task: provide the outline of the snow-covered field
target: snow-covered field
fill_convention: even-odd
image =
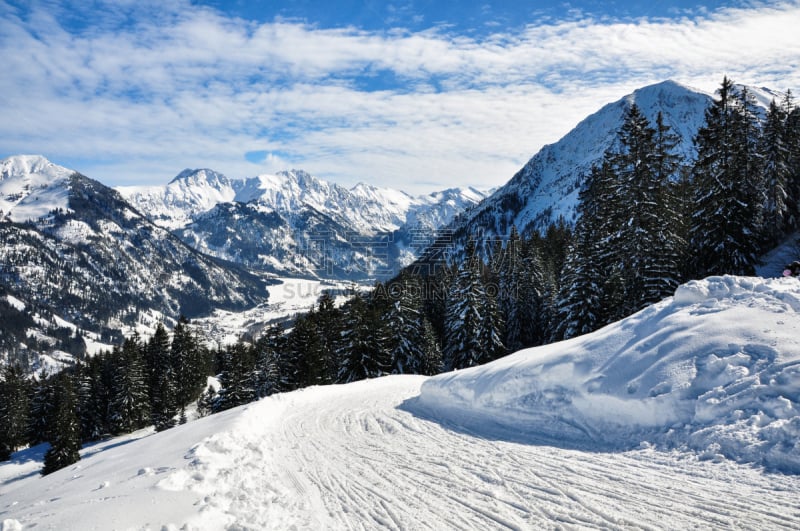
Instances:
[[[268,288],[269,294],[268,302],[244,311],[236,312],[217,310],[210,316],[195,319],[192,323],[203,331],[204,336],[217,345],[226,345],[235,343],[245,334],[254,332],[265,324],[290,318],[298,314],[307,312],[316,306],[320,297],[327,291],[333,294],[336,304],[340,304],[348,298],[347,293],[352,290],[370,289],[366,286],[344,281],[324,280],[278,277],[278,282]]]
[[[0,466],[0,521],[3,529],[437,529],[576,529],[587,528],[684,529],[693,528],[800,529],[800,475],[793,475],[800,453],[796,428],[800,420],[800,284],[797,280],[719,277],[686,284],[670,299],[590,335],[556,345],[524,351],[485,366],[434,377],[395,376],[340,386],[317,387],[280,395],[157,434],[143,432],[85,448],[81,462],[46,477],[38,476],[42,447],[16,453],[12,462]]]

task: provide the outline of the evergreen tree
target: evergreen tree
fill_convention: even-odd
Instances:
[[[690,231],[694,275],[705,276],[711,274],[753,274],[759,248],[760,219],[763,194],[756,155],[757,127],[751,101],[747,94],[737,97],[732,82],[725,77],[718,92],[719,96],[706,111],[704,126],[699,130],[696,140],[698,155],[693,171],[695,188],[694,199],[695,210]]]
[[[512,227],[508,242],[502,252],[503,258],[499,264],[497,301],[501,319],[505,325],[505,337],[503,341],[509,353],[544,342],[549,319],[549,311],[546,300],[547,289],[542,262],[539,251],[533,240],[525,241],[520,238],[515,226]]]
[[[390,372],[394,374],[423,374],[425,370],[429,370],[430,357],[437,354],[426,351],[432,346],[425,341],[425,320],[422,314],[422,300],[421,296],[422,284],[419,278],[408,272],[403,272],[392,282],[390,291],[394,300],[390,308],[385,315],[385,322],[394,333],[394,339],[391,352],[391,367]]]
[[[334,298],[326,290],[319,298],[315,322],[316,331],[319,339],[319,345],[318,362],[321,368],[320,376],[318,380],[318,384],[329,384],[336,381],[338,370],[338,361],[337,357],[338,343],[341,337],[342,313],[336,308]]]
[[[681,266],[685,245],[672,185],[679,177],[682,161],[675,152],[679,139],[664,122],[662,113],[658,112],[655,128],[651,128],[642,115],[634,116],[633,106],[628,119],[637,122],[636,127],[623,127],[621,132],[622,144],[627,147],[616,156],[628,172],[622,172],[624,196],[633,207],[627,224],[622,224],[620,239],[620,260],[625,280],[625,297],[627,304],[624,310],[624,316],[630,314],[673,293],[681,279]]]
[[[538,249],[541,260],[543,283],[542,307],[539,312],[538,320],[541,324],[541,329],[537,339],[533,344],[537,345],[547,343],[554,337],[557,324],[556,314],[557,310],[558,298],[564,278],[565,266],[568,252],[572,244],[573,234],[572,229],[562,217],[555,222],[550,224],[542,237],[535,233],[531,239],[531,245]]]
[[[80,426],[76,413],[77,404],[72,377],[66,373],[62,372],[57,376],[55,399],[55,423],[51,440],[51,445],[45,454],[42,474],[45,475],[70,465],[80,460],[79,452],[81,447]]]
[[[423,317],[422,320],[423,325],[422,350],[424,357],[418,369],[419,374],[428,375],[434,375],[440,373],[443,368],[443,358],[441,348],[433,326],[427,318]]]
[[[285,382],[282,387],[287,390],[326,383],[329,361],[322,356],[322,341],[318,332],[316,311],[312,309],[308,314],[298,316],[295,320],[293,328],[288,335],[281,369],[285,375]]]
[[[0,380],[0,461],[7,460],[14,451],[26,443],[27,437],[29,398],[29,386],[21,368],[15,365],[7,365],[2,371],[2,380]]]
[[[337,378],[338,383],[345,383],[382,376],[389,373],[391,366],[391,356],[388,331],[375,306],[370,305],[363,295],[357,294],[345,305],[341,340],[337,357],[340,361],[340,365]]]
[[[794,106],[791,92],[787,91],[784,101],[783,107],[787,115],[785,129],[789,173],[788,177],[787,196],[786,230],[789,232],[800,228],[800,108]]]
[[[143,348],[137,335],[125,340],[123,347],[115,352],[117,360],[118,369],[115,374],[111,404],[111,414],[112,429],[113,433],[128,433],[146,426],[149,420],[150,403],[144,365]]]
[[[223,369],[219,376],[220,384],[219,396],[214,408],[214,412],[225,410],[252,402],[257,399],[252,376],[254,368],[253,351],[245,342],[240,341],[225,349]]]
[[[601,326],[601,306],[602,288],[600,278],[601,273],[591,258],[594,251],[594,242],[591,237],[590,229],[584,227],[591,222],[583,217],[577,221],[574,240],[569,249],[559,296],[556,305],[556,317],[553,329],[552,341],[567,339],[593,331]]]
[[[116,371],[110,362],[108,353],[102,353],[87,359],[85,363],[78,365],[75,372],[77,401],[79,414],[79,422],[81,429],[81,440],[88,441],[99,440],[111,433],[111,414],[110,409],[113,380]]]
[[[29,410],[28,421],[28,441],[29,445],[34,446],[46,441],[50,440],[52,428],[55,422],[55,391],[52,380],[45,368],[32,382],[32,391]]]
[[[279,359],[279,353],[282,349],[284,332],[282,324],[274,324],[267,328],[266,333],[254,344],[254,352],[255,364],[253,374],[254,393],[257,398],[268,396],[278,391],[280,387]]]
[[[178,414],[179,408],[176,385],[176,379],[171,354],[171,347],[168,335],[163,325],[159,323],[153,336],[148,342],[145,350],[149,376],[150,415],[151,421],[157,432],[173,427],[176,422],[174,417]]]
[[[500,355],[499,345],[496,341],[500,335],[495,301],[487,295],[482,276],[482,264],[474,245],[471,241],[465,251],[467,258],[458,269],[458,274],[449,291],[445,319],[445,330],[443,356],[445,370],[459,369],[482,364],[491,361]]]
[[[788,111],[785,106],[779,104],[773,99],[770,104],[764,125],[760,149],[763,160],[764,179],[766,188],[765,224],[766,236],[770,242],[775,243],[783,236],[787,229],[787,221],[789,206],[789,189],[791,180],[790,157],[790,147],[787,143],[789,139],[787,128]]]
[[[170,350],[170,355],[175,381],[175,401],[181,412],[181,416],[185,417],[185,407],[197,398],[204,390],[209,369],[208,354],[206,349],[202,346],[191,328],[188,319],[182,315],[173,330],[172,340]]]
[[[604,296],[604,277],[606,273],[600,261],[600,250],[599,243],[603,238],[603,229],[600,223],[603,197],[607,194],[602,190],[608,183],[609,164],[607,160],[603,165],[593,167],[579,196],[578,211],[579,216],[567,255],[561,285],[556,303],[552,340],[556,341],[581,335],[597,329],[604,323],[603,309],[600,304]]]
[[[498,307],[496,298],[498,290],[497,285],[495,280],[484,280],[484,297],[480,309],[480,318],[478,324],[478,341],[483,352],[483,358],[487,361],[492,361],[501,357],[507,353],[506,347],[503,341],[504,329],[504,324]]]
[[[199,416],[204,417],[212,413],[218,400],[217,394],[213,386],[209,385],[204,393],[198,398],[197,411]]]

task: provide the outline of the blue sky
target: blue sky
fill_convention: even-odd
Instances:
[[[425,0],[382,2],[371,0],[258,0],[225,2],[218,0],[31,0],[0,3],[0,157],[35,152],[111,185],[164,183],[184,168],[208,167],[237,178],[297,167],[349,187],[360,181],[420,193],[451,186],[493,187],[503,184],[544,144],[556,141],[586,115],[636,89],[668,78],[713,92],[725,73],[737,81],[782,90],[800,88],[799,2],[489,2]]]

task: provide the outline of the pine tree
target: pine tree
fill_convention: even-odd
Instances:
[[[673,293],[680,280],[680,265],[684,244],[680,234],[675,202],[671,196],[671,182],[677,179],[681,164],[680,157],[674,153],[679,140],[664,122],[661,112],[657,116],[655,128],[651,127],[634,103],[630,109],[619,135],[621,148],[613,157],[615,162],[614,169],[619,180],[618,195],[633,208],[628,209],[630,215],[619,228],[618,244],[615,249],[623,281],[624,304],[616,318],[628,315]]]
[[[206,349],[202,346],[191,328],[188,319],[182,315],[173,330],[170,355],[175,381],[175,400],[181,411],[181,415],[185,417],[185,407],[200,395],[205,387],[208,370],[208,355]]]
[[[503,258],[499,264],[497,301],[501,319],[505,325],[505,337],[503,341],[509,353],[544,342],[548,326],[549,314],[545,300],[546,286],[542,261],[537,247],[533,240],[523,241],[519,236],[515,226],[512,227],[508,242],[502,252]]]
[[[423,327],[422,348],[423,358],[422,362],[419,366],[419,374],[428,375],[434,375],[440,373],[443,368],[443,359],[441,348],[433,326],[428,319],[423,317]]]
[[[789,188],[791,180],[790,157],[790,147],[787,143],[788,139],[787,124],[788,112],[785,106],[779,104],[773,99],[770,104],[764,125],[761,140],[760,151],[763,158],[763,167],[766,190],[765,223],[766,236],[772,243],[776,243],[786,233],[789,204]]]
[[[344,319],[341,340],[339,344],[337,358],[341,361],[336,380],[340,383],[345,383],[382,376],[389,373],[391,366],[391,357],[388,333],[385,324],[375,307],[369,304],[363,295],[357,294],[344,306]]]
[[[76,393],[81,431],[81,440],[88,441],[99,440],[111,433],[111,398],[114,376],[117,372],[109,361],[110,356],[107,352],[92,357],[76,367],[75,376]]]
[[[800,108],[794,106],[791,92],[787,91],[783,105],[784,109],[787,114],[785,130],[789,172],[787,190],[787,203],[786,226],[787,232],[800,229]]]
[[[240,341],[225,349],[223,369],[219,376],[220,384],[219,396],[214,408],[214,412],[225,410],[252,402],[257,398],[252,377],[254,368],[253,351],[245,342]]]
[[[336,308],[334,298],[326,290],[319,298],[315,321],[316,331],[319,341],[319,351],[318,358],[321,371],[318,384],[329,384],[336,381],[338,369],[337,346],[341,336],[342,318],[341,312]]]
[[[278,323],[268,327],[265,334],[254,344],[254,352],[255,364],[252,378],[253,380],[254,392],[257,398],[266,397],[280,390],[279,353],[283,348],[284,338],[284,331],[282,325]]]
[[[26,443],[27,437],[29,398],[29,386],[21,368],[15,365],[7,365],[2,371],[2,380],[0,380],[0,461],[7,460],[14,451]]]
[[[483,353],[483,359],[482,363],[495,360],[503,356],[507,353],[506,347],[503,341],[504,329],[504,324],[497,304],[496,295],[498,291],[494,280],[488,281],[484,279],[484,297],[480,309],[480,318],[478,324],[478,341]]]
[[[602,264],[600,260],[601,253],[599,244],[604,238],[604,230],[601,224],[602,206],[610,170],[607,160],[603,165],[593,167],[579,195],[578,212],[579,216],[567,254],[562,281],[556,303],[552,341],[567,339],[596,330],[604,323],[603,309],[601,305],[604,295],[605,276],[609,267]]]
[[[690,231],[694,274],[701,276],[712,274],[753,274],[759,248],[759,233],[761,229],[761,207],[764,201],[763,191],[756,153],[757,131],[756,117],[746,90],[737,98],[733,84],[726,76],[718,92],[719,96],[705,112],[705,125],[699,130],[696,140],[698,155],[693,171],[695,192],[694,197],[695,210]]]
[[[111,401],[112,421],[112,432],[117,433],[128,433],[146,426],[149,420],[150,406],[150,401],[145,373],[143,350],[138,334],[126,340],[121,349],[116,350],[119,370],[115,371],[115,376]]]
[[[145,350],[149,376],[150,415],[151,421],[157,431],[162,431],[173,427],[176,422],[174,417],[178,414],[179,409],[174,368],[171,357],[171,348],[169,338],[163,324],[159,323],[153,336],[148,342]]]
[[[199,416],[204,417],[212,413],[218,400],[217,394],[213,386],[209,385],[204,393],[198,398],[197,411]]]
[[[80,460],[79,452],[81,447],[80,427],[76,412],[76,400],[72,376],[62,372],[56,379],[55,408],[55,424],[50,442],[52,446],[45,452],[42,474],[45,475],[70,465]]]
[[[399,277],[392,282],[390,290],[394,300],[384,319],[389,328],[394,332],[394,339],[391,352],[391,366],[390,373],[395,374],[422,374],[425,369],[431,354],[425,350],[431,346],[425,343],[424,319],[422,315],[422,300],[421,296],[422,284],[419,278],[407,272],[402,272]]]
[[[287,337],[284,356],[281,361],[282,369],[286,375],[286,382],[283,388],[287,390],[326,383],[325,379],[328,371],[328,361],[321,356],[322,348],[322,342],[316,326],[317,316],[316,311],[312,309],[308,314],[298,316],[295,320],[294,325]]]
[[[46,441],[50,440],[51,436],[52,427],[55,423],[55,413],[54,409],[55,403],[55,391],[52,379],[45,368],[41,373],[32,380],[32,391],[29,410],[28,421],[28,441],[29,445],[34,446]]]
[[[482,264],[472,241],[465,251],[467,258],[458,269],[458,274],[449,291],[445,319],[445,330],[443,356],[445,370],[459,369],[482,364],[491,361],[500,355],[498,343],[494,340],[500,337],[495,302],[488,297],[482,277]]]

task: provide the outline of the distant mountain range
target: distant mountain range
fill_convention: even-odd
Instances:
[[[144,319],[176,318],[181,314],[192,316],[204,315],[215,309],[245,309],[266,300],[269,280],[234,264],[224,262],[195,250],[165,229],[154,224],[113,189],[71,170],[56,165],[39,156],[16,156],[0,161],[0,202],[3,212],[0,231],[0,354],[18,353],[30,346],[38,351],[66,349],[80,353],[83,341],[73,336],[82,335],[105,344],[119,340],[118,331],[126,325],[133,329]]]
[[[422,248],[415,248],[419,233],[430,232],[450,223],[454,217],[479,203],[488,195],[472,188],[446,190],[428,195],[413,197],[401,191],[361,184],[349,189],[321,180],[300,169],[234,181],[211,169],[184,170],[166,186],[122,187],[118,189],[127,199],[155,223],[169,229],[192,247],[211,255],[258,270],[284,275],[316,276],[366,280],[391,276],[413,259]]]

